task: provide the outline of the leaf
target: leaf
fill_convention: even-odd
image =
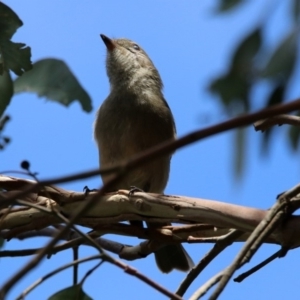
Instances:
[[[9,69],[13,71],[16,75],[20,76],[26,71],[31,70],[32,66],[30,59],[31,55],[31,51],[30,47],[25,47],[25,44],[21,43],[14,43],[8,40],[0,40],[0,52],[2,63],[0,60],[0,74],[2,74],[4,70],[8,71]]]
[[[10,120],[10,117],[7,115],[6,115],[0,118],[0,135],[2,130],[3,131],[6,125]]]
[[[269,96],[266,107],[270,107],[270,106],[282,103],[284,99],[285,89],[286,91],[286,85],[279,82],[272,90]],[[270,144],[271,137],[273,136],[274,130],[276,129],[275,127],[271,127],[271,128],[267,130],[263,133],[262,144],[262,149],[264,153],[266,153]]]
[[[31,55],[30,47],[25,47],[25,44],[21,43],[14,43],[10,41],[11,38],[18,28],[23,25],[22,21],[19,18],[9,7],[0,2],[0,75],[2,75],[4,71],[12,70],[15,74],[20,76],[26,71],[31,69],[32,67],[30,59]]]
[[[298,148],[300,135],[300,131],[298,127],[295,126],[291,126],[289,129],[288,133],[290,144],[293,150],[296,151]]]
[[[242,173],[244,169],[244,161],[246,148],[245,143],[246,145],[246,133],[247,133],[245,128],[238,128],[235,133],[235,142],[236,148],[235,146],[235,151],[233,151],[234,158],[235,174],[236,178],[238,179]]]
[[[48,300],[75,300],[73,299],[80,300],[92,300],[92,298],[87,295],[82,289],[81,286],[77,285],[75,285],[62,290],[49,297]]]
[[[0,119],[3,114],[6,108],[9,104],[13,94],[13,83],[9,72],[4,71],[3,75],[0,75]]]
[[[252,73],[253,69],[252,64],[254,59],[261,47],[262,38],[261,35],[261,29],[257,28],[244,38],[236,49],[232,59],[232,69],[236,72],[247,75]]]
[[[234,8],[238,5],[245,1],[243,0],[220,0],[219,5],[217,9],[218,14],[219,13],[223,13],[228,11]]]
[[[10,143],[11,139],[10,137],[2,135],[5,127],[7,123],[10,119],[11,118],[7,115],[4,115],[6,116],[0,117],[0,150],[4,150],[6,146]],[[0,249],[1,247],[3,242],[0,237]],[[4,190],[0,188],[0,191],[2,191]]]
[[[292,3],[292,13],[295,21],[297,22],[299,20],[300,12],[300,0],[293,0]]]
[[[80,103],[84,111],[89,112],[92,110],[91,99],[87,93],[82,87],[76,78],[65,63],[61,60],[55,59],[43,59],[33,64],[33,69],[27,72],[21,77],[17,78],[14,83],[14,92],[17,93],[28,91],[35,92],[40,97],[44,96],[52,100],[60,103],[68,107],[73,101],[78,100]]]
[[[231,72],[223,76],[218,78],[212,82],[209,88],[211,92],[218,94],[220,96],[224,106],[229,114],[243,112],[248,109],[248,100],[250,86],[246,79],[232,72]]]
[[[253,61],[261,47],[261,29],[257,28],[244,38],[237,47],[232,58],[229,72],[225,75],[214,80],[210,86],[210,91],[216,93],[221,97],[222,101],[228,112],[232,111],[244,112],[249,110],[249,95],[252,83],[253,71]]]
[[[268,62],[263,70],[261,75],[266,78],[271,79],[280,79],[284,81],[287,81],[294,69],[296,62],[298,53],[297,48],[297,31],[293,31],[280,43],[271,56]]]
[[[19,18],[16,13],[7,6],[1,2],[0,3],[0,39],[5,38],[9,40],[10,40],[17,29],[23,25],[23,23]]]

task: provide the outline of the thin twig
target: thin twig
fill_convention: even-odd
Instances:
[[[213,300],[217,299],[229,281],[233,274],[240,266],[243,259],[257,239],[264,231],[268,224],[269,224],[279,211],[283,209],[287,205],[284,203],[276,202],[273,206],[269,211],[266,216],[255,229],[249,237],[247,241],[231,264],[231,265],[227,267],[222,271],[223,275],[217,287],[209,299]]]
[[[17,300],[22,299],[24,299],[26,295],[27,295],[34,289],[39,285],[45,281],[49,278],[50,278],[54,275],[66,269],[82,263],[85,262],[97,259],[101,259],[102,258],[102,254],[98,254],[93,256],[77,260],[64,265],[45,275],[32,284],[27,288],[16,298]]]
[[[293,187],[277,196],[277,201],[280,202],[288,202],[293,198],[300,194],[300,184],[298,184]]]
[[[94,267],[87,271],[83,278],[82,279],[79,284],[80,286],[84,286],[83,285],[85,281],[88,277],[89,276],[98,268],[104,263],[104,260],[101,261],[94,266]]]
[[[75,264],[73,267],[73,284],[74,286],[77,285],[78,281],[78,264]],[[79,248],[78,246],[74,246],[73,248],[72,246],[73,256],[73,261],[77,261],[78,259],[78,252]]]
[[[275,253],[262,262],[257,265],[246,272],[245,272],[238,276],[233,280],[236,282],[242,282],[243,280],[251,275],[274,260],[279,257],[279,255],[281,252],[281,250],[280,250]]]
[[[68,225],[76,232],[84,239],[85,239],[92,245],[99,250],[102,255],[102,258],[107,261],[123,269],[125,272],[138,278],[149,285],[172,299],[180,300],[182,298],[177,295],[169,291],[162,286],[157,283],[135,269],[112,257],[107,253],[89,236],[83,233],[71,224],[64,216],[57,212],[58,217],[65,221],[66,225],[61,231],[69,230]],[[37,263],[36,262],[35,258],[28,263],[25,267],[29,266],[31,267],[33,263]],[[22,268],[18,273],[18,277],[23,272],[27,271],[27,268]],[[41,249],[37,256],[39,256],[44,252],[43,256],[47,253],[43,250],[47,247]],[[17,276],[13,276],[9,282],[14,284],[14,280],[16,280]],[[48,245],[53,241],[52,239]],[[48,246],[50,250],[52,248]],[[6,290],[2,288],[2,290]]]
[[[214,246],[201,260],[189,273],[180,285],[176,292],[177,295],[183,296],[184,294],[192,283],[198,276],[208,265],[213,259],[225,249],[233,243],[237,238],[243,234],[243,232],[237,230],[233,230],[225,236],[219,237],[219,239]]]
[[[38,264],[53,246],[72,228],[80,235],[84,238],[88,239],[91,244],[95,246],[101,253],[102,250],[97,243],[94,242],[91,238],[84,234],[79,230],[75,227],[73,225],[77,218],[79,218],[81,214],[88,210],[90,205],[92,205],[92,201],[94,197],[93,197],[84,204],[82,210],[75,213],[70,221],[60,214],[58,212],[57,215],[62,219],[67,222],[65,228],[58,232],[54,238],[43,248],[37,253],[35,257],[31,260],[17,272],[10,279],[5,282],[0,291],[0,299],[3,299],[7,293],[15,284],[17,282],[26,274],[31,270],[38,265]]]
[[[111,257],[109,257],[113,260],[111,262],[122,269],[128,274],[134,276],[138,278],[155,289],[159,291],[171,299],[180,300],[182,300],[183,299],[179,296],[169,291],[165,288],[159,284],[155,282],[143,274],[139,272],[135,269],[125,264],[119,260],[116,260]]]
[[[220,281],[220,279],[224,276],[223,271],[218,273],[211,278],[195,292],[190,298],[190,300],[197,300],[207,293],[208,290],[213,287],[216,283]]]
[[[279,125],[280,126],[284,124],[298,126],[299,128],[300,124],[300,117],[292,115],[282,114],[280,114],[267,119],[261,120],[258,121],[254,123],[254,127],[256,131],[261,130],[259,131],[264,131],[275,125]]]
[[[282,211],[278,211],[276,215],[274,216],[270,222],[261,233],[253,243],[249,250],[245,255],[240,264],[240,267],[244,265],[246,263],[250,261],[254,254],[255,254],[266,238],[268,236],[275,230],[280,223],[282,223],[283,219],[286,218],[286,214]]]

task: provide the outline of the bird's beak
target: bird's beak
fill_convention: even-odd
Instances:
[[[103,34],[100,34],[100,35],[108,50],[111,51],[116,47],[116,45],[114,41]]]

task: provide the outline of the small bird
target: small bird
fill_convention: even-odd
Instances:
[[[100,164],[102,168],[114,165],[165,141],[175,139],[176,132],[174,118],[162,92],[163,84],[159,74],[152,61],[141,47],[133,41],[126,39],[111,39],[101,33],[101,37],[107,48],[106,69],[110,84],[110,93],[98,110],[95,123],[94,136],[98,146]],[[112,189],[127,189],[133,186],[140,188],[146,192],[163,193],[169,177],[171,154],[158,158],[127,173]],[[168,273],[174,269],[188,271],[193,265],[193,261],[181,245],[170,244],[162,247],[155,253],[156,263],[162,272]],[[168,224],[146,223],[150,227],[160,227]],[[105,184],[111,175],[103,175],[102,179]]]

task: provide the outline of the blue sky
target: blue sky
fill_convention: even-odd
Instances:
[[[99,36],[100,32],[110,37],[125,37],[134,40],[144,48],[160,72],[165,87],[164,93],[174,115],[179,136],[226,119],[215,97],[208,93],[207,88],[211,80],[226,70],[231,52],[244,35],[267,17],[270,22],[265,31],[268,46],[274,46],[279,37],[287,32],[290,25],[287,18],[289,2],[249,0],[236,11],[221,16],[214,13],[215,1],[181,1],[177,0],[127,1],[116,0],[104,1],[40,1],[36,0],[28,1],[11,0],[6,2],[19,16],[24,24],[13,37],[13,41],[25,43],[32,47],[32,61],[50,57],[62,59],[66,62],[92,98],[94,110],[89,115],[82,111],[78,102],[67,108],[29,93],[16,95],[6,112],[13,118],[6,128],[5,133],[12,137],[12,143],[1,154],[0,170],[19,170],[20,162],[25,159],[29,160],[33,171],[39,172],[40,179],[66,175],[95,168],[98,164],[98,153],[92,137],[92,126],[96,109],[110,92],[105,69],[105,47]],[[271,146],[272,150],[266,157],[260,154],[260,135],[249,126],[248,133],[245,170],[243,177],[235,179],[233,168],[234,142],[232,132],[211,137],[177,151],[173,157],[169,182],[165,193],[204,198],[266,209],[272,205],[277,194],[295,185],[298,181],[300,171],[298,159],[288,146],[283,127],[278,130]],[[220,299],[258,299],[295,298],[299,261],[297,248],[282,259],[275,261],[240,284],[231,281]],[[93,299],[167,299],[143,283],[111,265],[105,263],[85,282],[84,289]],[[152,257],[129,263],[137,269],[174,292],[186,274],[176,271],[166,275],[160,273]],[[8,299],[13,299],[35,280],[72,259],[71,250],[53,256],[50,260],[46,259],[13,289]],[[185,295],[185,300],[203,283],[230,263],[242,245],[237,243],[221,255],[200,275]],[[45,299],[54,292],[73,284],[70,270],[51,278],[29,295],[27,299]],[[4,282],[30,258],[1,258],[0,284]],[[21,249],[44,246],[46,239],[34,239],[26,241],[9,241],[4,249]],[[249,264],[244,267],[244,271],[278,250],[278,246],[271,245],[262,247]],[[65,188],[80,191],[84,186],[97,187],[101,184],[99,177],[61,185]],[[211,245],[185,245],[196,263],[210,249]],[[254,91],[255,107],[260,108],[264,105],[263,91]],[[80,257],[96,254],[96,250],[86,247],[80,247]],[[118,241],[135,244],[140,240],[113,236],[108,236]],[[299,85],[289,91],[288,99],[299,97]],[[96,263],[89,263],[79,268],[81,277]]]

